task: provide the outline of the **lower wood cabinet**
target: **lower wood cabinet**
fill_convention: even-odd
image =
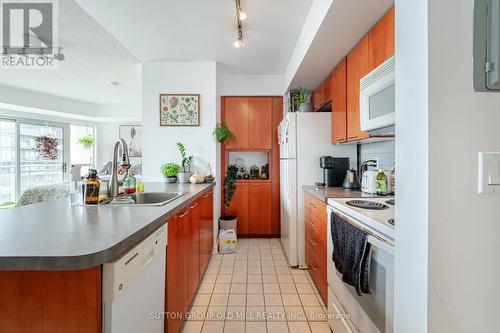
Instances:
[[[327,213],[326,204],[306,192],[305,197],[305,228],[306,232],[305,239],[305,244],[306,264],[309,268],[309,272],[326,305],[328,292],[327,281]]]
[[[74,271],[0,271],[0,332],[39,332],[62,333],[72,332],[81,333],[101,333],[102,312],[101,293],[101,265],[93,268]]]
[[[228,208],[225,209],[225,215],[235,215],[237,218],[237,232],[238,236],[268,236],[272,235],[271,221],[272,217],[272,185],[270,181],[238,181],[236,190]]]
[[[168,333],[175,333],[180,332],[186,314],[193,300],[202,277],[206,269],[213,247],[213,191],[210,191],[193,202],[174,216],[168,222],[168,232],[166,284],[166,314],[165,328]]]

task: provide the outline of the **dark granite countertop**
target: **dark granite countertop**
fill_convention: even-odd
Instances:
[[[327,203],[328,198],[367,198],[380,197],[377,195],[373,195],[367,194],[359,190],[346,190],[341,187],[330,187],[324,188],[320,187],[316,187],[313,185],[307,185],[303,187],[303,191],[312,195],[323,202]]]
[[[185,184],[145,183],[145,191],[150,192],[187,192],[185,195],[163,206],[112,206],[108,205],[88,206],[70,203],[69,199],[56,200],[15,208],[0,210],[0,271],[39,270],[75,270],[89,268],[109,262],[118,257],[137,244],[161,226],[173,215],[212,188],[215,184]]]

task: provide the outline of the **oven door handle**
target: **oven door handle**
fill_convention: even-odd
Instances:
[[[394,255],[394,246],[373,236],[369,235],[367,239],[367,242],[378,248],[379,248],[392,255]]]

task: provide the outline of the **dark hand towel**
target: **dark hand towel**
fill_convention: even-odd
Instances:
[[[355,227],[339,214],[332,214],[331,228],[331,232],[333,244],[333,252],[332,259],[338,272],[342,275],[342,280],[355,288],[358,295],[361,297],[362,293],[371,294],[369,283],[370,245],[367,241],[368,233],[364,230]]]

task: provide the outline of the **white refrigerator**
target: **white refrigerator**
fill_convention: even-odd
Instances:
[[[356,147],[351,145],[333,145],[331,137],[332,117],[330,112],[308,112],[304,113],[286,113],[278,129],[280,149],[280,182],[281,212],[281,241],[291,266],[306,267],[305,258],[304,194],[302,189],[303,185],[312,185],[323,180],[322,171],[319,165],[319,157],[327,155],[338,157],[351,157],[351,163],[355,163],[356,155]]]

